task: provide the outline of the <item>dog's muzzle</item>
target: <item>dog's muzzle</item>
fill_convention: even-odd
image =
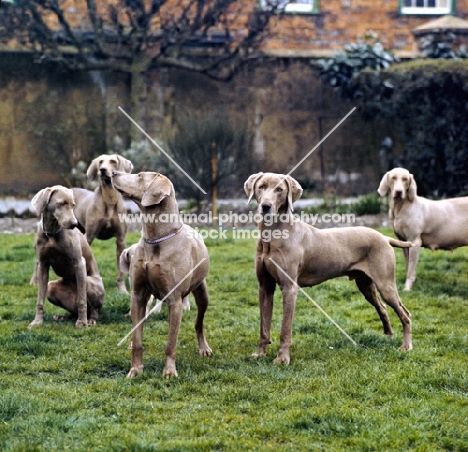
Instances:
[[[263,214],[267,214],[271,213],[272,207],[272,203],[268,202],[263,202],[265,203],[262,203],[260,207],[261,207],[261,213]]]

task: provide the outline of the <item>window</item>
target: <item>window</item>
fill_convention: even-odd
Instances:
[[[454,0],[400,0],[400,12],[403,14],[422,14],[437,15],[450,14],[455,11]]]
[[[261,7],[265,9],[276,5],[280,8],[284,8],[285,13],[318,13],[319,9],[318,0],[260,0]]]

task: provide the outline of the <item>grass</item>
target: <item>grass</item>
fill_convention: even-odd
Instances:
[[[401,327],[394,312],[389,312],[396,334],[394,339],[383,338],[377,313],[368,305],[352,283],[341,277],[306,291],[363,347],[355,347],[301,294],[297,303],[291,364],[287,367],[272,364],[278,347],[281,307],[279,292],[275,301],[272,343],[266,358],[257,360],[249,358],[257,346],[259,323],[254,267],[254,240],[206,240],[212,261],[208,282],[212,301],[206,316],[206,336],[215,354],[209,359],[198,356],[194,331],[195,307],[184,315],[178,343],[178,378],[167,381],[161,378],[167,334],[167,309],[150,317],[145,327],[145,373],[133,380],[125,379],[130,363],[130,350],[116,344],[129,332],[128,297],[116,291],[113,240],[92,244],[107,289],[105,304],[99,324],[94,328],[76,329],[71,322],[54,323],[52,315],[64,312],[47,302],[44,326],[29,332],[27,326],[34,316],[37,288],[27,285],[34,267],[33,235],[0,235],[0,450],[5,451],[270,451],[436,451],[468,451],[468,386],[467,369],[468,339],[468,249],[458,249],[454,253],[422,251],[417,281],[411,293],[400,292],[403,302],[413,314],[414,351],[407,353],[397,351],[401,338]],[[396,250],[399,288],[404,283],[404,266],[401,250]],[[130,233],[127,242],[134,243],[138,236]]]

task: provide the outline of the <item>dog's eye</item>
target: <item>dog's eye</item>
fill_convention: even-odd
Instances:
[[[257,188],[260,190],[264,190],[265,186],[264,188],[264,185],[261,185]]]
[[[277,187],[276,190],[276,192],[281,193],[283,190],[283,188],[279,187]]]

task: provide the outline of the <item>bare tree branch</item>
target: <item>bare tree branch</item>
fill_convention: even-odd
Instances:
[[[14,40],[23,45],[27,45],[41,60],[61,63],[71,69],[107,69],[132,73],[136,70],[144,72],[151,67],[177,67],[205,73],[213,78],[228,79],[244,61],[257,51],[268,32],[268,24],[273,14],[277,14],[278,5],[285,6],[285,1],[266,2],[266,7],[260,11],[254,1],[251,11],[244,12],[236,0],[118,0],[107,5],[94,0],[83,0],[82,6],[87,10],[82,18],[77,11],[73,21],[71,12],[64,10],[65,0],[17,0],[13,6],[6,6],[0,14],[0,42],[10,42]]]

